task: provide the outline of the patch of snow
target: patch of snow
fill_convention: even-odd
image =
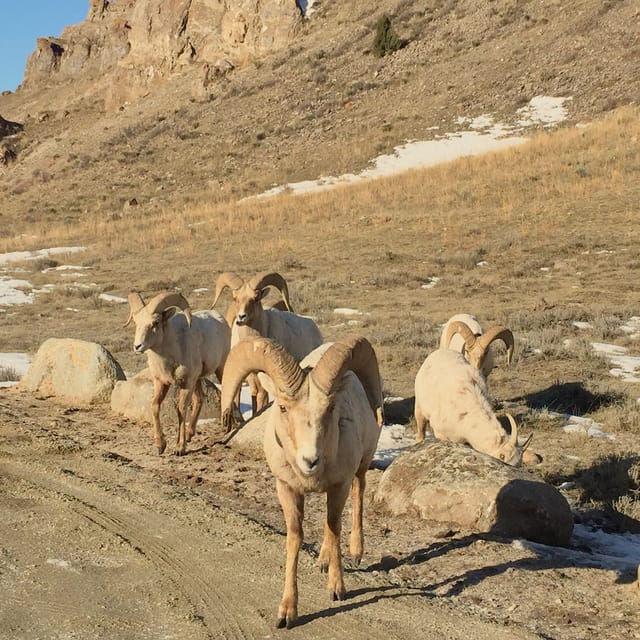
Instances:
[[[324,191],[342,185],[394,175],[412,169],[426,168],[465,157],[469,157],[501,150],[521,144],[527,141],[525,137],[514,135],[528,127],[540,125],[551,126],[566,119],[567,113],[564,103],[571,98],[559,98],[536,96],[524,107],[518,110],[519,120],[516,127],[495,122],[491,115],[482,115],[474,119],[458,118],[458,124],[468,126],[469,130],[450,133],[428,141],[411,141],[395,147],[392,154],[381,155],[374,159],[371,167],[356,174],[344,174],[340,176],[323,176],[316,180],[309,180],[277,186],[253,197],[262,198],[288,193],[297,194]]]
[[[26,293],[24,289],[32,290],[32,285],[27,281],[0,276],[0,305],[5,306],[9,305],[28,304],[33,303],[34,297],[33,293]]]
[[[573,321],[572,320],[571,325],[579,329],[584,330],[591,329],[592,327],[591,323],[587,322],[579,321]]]
[[[195,288],[197,289],[193,289],[192,293],[197,294],[209,292],[209,289],[207,288]]]
[[[31,359],[29,355],[25,353],[11,352],[4,353],[0,353],[0,367],[14,370],[20,379],[28,370],[31,363]]]
[[[85,250],[85,247],[57,247],[53,248],[29,251],[19,251],[0,254],[0,265],[5,265],[12,262],[31,260],[43,257],[47,257],[52,255],[81,252]]]
[[[611,440],[615,439],[615,435],[606,432],[601,429],[602,425],[587,417],[581,416],[568,416],[568,421],[566,425],[562,427],[563,431],[570,433],[580,433],[592,438],[598,438]]]
[[[627,322],[623,324],[619,327],[624,333],[629,334],[633,338],[637,338],[640,334],[640,316],[632,316]]]
[[[362,315],[362,312],[358,310],[349,308],[338,308],[334,309],[333,313],[337,315]]]
[[[63,569],[72,569],[72,567],[71,563],[65,560],[61,559],[54,558],[50,558],[46,560],[47,564],[50,564]]]
[[[595,352],[605,357],[614,367],[609,371],[612,376],[619,378],[627,382],[640,382],[640,375],[637,374],[640,367],[640,356],[633,356],[625,355],[629,350],[625,347],[604,343],[595,342],[591,344]]]
[[[404,425],[395,424],[391,425],[383,425],[380,433],[377,448],[370,467],[383,470],[391,464],[398,454],[408,447],[415,444],[415,435],[406,435],[406,430]]]
[[[46,269],[42,270],[42,273],[46,273],[54,271],[62,271],[73,270],[78,271],[92,268],[88,266],[70,265],[58,265],[60,266],[46,268]]]
[[[428,280],[422,284],[421,287],[423,289],[429,289],[433,288],[440,282],[440,278],[438,277],[433,276],[426,279]]]
[[[124,298],[109,294],[103,293],[98,296],[100,300],[103,300],[108,302],[119,303],[126,303],[128,302],[126,298]]]
[[[525,540],[517,540],[513,542],[513,546],[520,549],[530,549],[542,557],[552,559],[556,562],[560,561],[565,566],[589,567],[622,572],[631,572],[635,574],[640,563],[640,535],[628,533],[621,534],[605,532],[586,525],[578,524],[574,526],[570,548],[554,547]]]

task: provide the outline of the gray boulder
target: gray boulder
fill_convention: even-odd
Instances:
[[[126,379],[120,366],[110,353],[102,346],[95,343],[73,339],[60,339],[52,338],[45,341],[39,349],[29,369],[19,383],[19,388],[44,395],[54,397],[63,401],[81,404],[88,404],[109,402],[113,388],[117,381]]]
[[[573,519],[568,503],[558,490],[527,472],[504,464],[469,447],[441,441],[427,441],[411,447],[400,454],[383,474],[375,496],[376,502],[394,515],[407,514],[430,522],[509,537],[519,537],[551,545],[567,545],[573,529]]]
[[[149,369],[145,368],[130,379],[117,382],[111,394],[111,410],[132,420],[152,423],[150,403],[153,395],[153,380]],[[220,394],[214,383],[207,379],[203,379],[204,393],[203,404],[200,415],[200,419],[220,419]],[[174,385],[161,405],[160,421],[165,425],[177,424],[177,414],[176,410],[178,391]]]

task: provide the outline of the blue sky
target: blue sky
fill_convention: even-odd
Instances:
[[[0,90],[15,90],[22,80],[27,57],[34,51],[37,37],[59,36],[65,26],[82,22],[88,14],[89,0],[0,0],[0,83]]]

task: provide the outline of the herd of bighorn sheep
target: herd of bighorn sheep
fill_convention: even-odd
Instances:
[[[246,281],[233,272],[223,272],[217,279],[213,307],[227,287],[234,298],[224,317],[214,309],[192,313],[187,301],[181,293],[163,292],[146,303],[137,291],[129,295],[130,315],[125,325],[135,322],[134,352],[146,354],[155,389],[151,403],[154,441],[159,454],[167,447],[159,419],[160,407],[171,385],[178,387],[178,437],[174,453],[182,455],[194,434],[202,402],[202,378],[215,374],[222,386],[221,421],[229,433],[237,422],[240,386],[246,378],[251,392],[253,414],[267,410],[263,451],[274,477],[287,529],[285,583],[276,626],[291,628],[298,616],[297,562],[303,539],[302,523],[306,493],[325,492],[327,512],[319,558],[321,570],[328,573],[328,588],[331,598],[341,600],[345,594],[340,546],[342,512],[350,491],[353,503],[349,550],[357,566],[363,554],[362,514],[366,472],[374,455],[383,421],[382,384],[375,351],[367,339],[357,336],[326,344],[314,320],[292,312],[287,283],[279,273],[263,272]],[[466,444],[509,465],[519,465],[531,437],[520,445],[515,420],[507,414],[511,432],[507,431],[492,409],[486,381],[494,365],[491,343],[499,338],[506,344],[508,364],[514,351],[514,333],[499,325],[484,331],[475,318],[462,313],[451,318],[444,327],[439,348],[426,358],[415,378],[416,441],[423,441],[428,423],[436,438]],[[282,300],[271,306],[262,304],[271,286],[279,290]],[[192,405],[187,421],[187,405]]]

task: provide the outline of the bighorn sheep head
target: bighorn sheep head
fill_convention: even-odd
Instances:
[[[495,325],[479,336],[474,334],[466,323],[459,321],[453,321],[447,326],[444,340],[444,344],[448,347],[455,334],[460,334],[465,343],[463,354],[474,367],[481,369],[486,379],[493,368],[493,360],[488,357],[490,344],[494,341],[499,339],[503,341],[507,348],[507,364],[511,364],[514,348],[514,337],[511,330],[501,325]]]
[[[376,356],[371,344],[363,337],[352,337],[330,345],[312,370],[303,370],[296,359],[279,344],[264,338],[247,338],[241,341],[231,350],[226,364],[221,402],[223,423],[230,430],[232,423],[231,410],[233,398],[242,380],[250,373],[264,372],[268,376],[261,376],[261,382],[274,396],[274,406],[270,409],[277,417],[276,436],[281,442],[290,465],[302,477],[309,478],[321,474],[326,457],[335,457],[338,438],[336,397],[341,388],[344,374],[351,369],[360,380],[379,425],[383,423],[381,382]]]
[[[511,431],[510,435],[506,435],[496,450],[490,455],[512,466],[517,466],[521,464],[523,454],[532,440],[533,434],[530,434],[522,446],[518,444],[518,433],[516,421],[510,413],[505,414],[509,421],[511,427]]]
[[[133,349],[135,353],[143,353],[161,342],[163,337],[164,328],[169,318],[179,309],[183,310],[189,326],[191,325],[191,314],[189,304],[182,294],[174,292],[165,292],[158,294],[146,303],[138,292],[129,293],[128,299],[130,307],[130,316],[123,326],[127,326],[133,320],[136,327]]]
[[[284,278],[278,273],[265,271],[257,274],[246,283],[238,275],[232,272],[224,272],[220,274],[216,282],[216,289],[213,307],[224,289],[228,287],[231,291],[234,300],[235,318],[235,323],[240,326],[247,325],[253,325],[262,310],[261,302],[268,292],[268,287],[273,286],[281,292],[287,310],[292,312],[287,284]]]

